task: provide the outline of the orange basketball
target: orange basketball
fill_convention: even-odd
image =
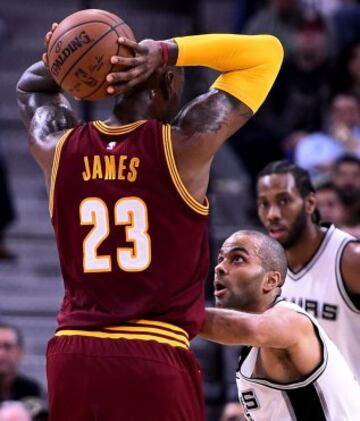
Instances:
[[[121,36],[135,40],[133,32],[129,26],[119,17],[106,11],[95,9],[87,9],[75,13],[67,17],[61,22],[52,35],[48,48],[49,69],[55,81],[66,91],[75,97],[92,101],[104,99],[108,96],[106,89],[108,85],[105,79],[107,74],[116,71],[117,67],[110,63],[110,59],[114,54],[128,57],[133,55],[132,51],[125,47],[118,44],[117,39]]]

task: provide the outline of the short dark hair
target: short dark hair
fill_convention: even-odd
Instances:
[[[324,181],[316,186],[316,192],[327,190],[325,191],[329,191],[328,190],[336,192],[338,195],[338,190],[337,188],[332,181]]]
[[[260,245],[259,256],[261,260],[261,264],[265,271],[276,271],[280,273],[281,277],[280,282],[278,286],[280,287],[284,284],[287,271],[287,261],[286,254],[284,249],[280,243],[269,236],[259,231],[251,230],[244,230],[238,232],[246,235],[260,239]]]
[[[360,167],[360,159],[357,157],[353,155],[349,154],[345,154],[340,157],[334,162],[333,167],[334,172],[338,171],[339,167],[343,164],[354,164]]]
[[[288,160],[280,160],[271,162],[264,167],[257,175],[257,182],[261,178],[268,175],[279,174],[290,174],[293,176],[297,190],[298,190],[303,199],[311,193],[315,193],[315,189],[312,183],[309,172],[303,168],[299,166]],[[318,224],[320,220],[320,214],[316,208],[312,215],[312,219],[314,223]]]
[[[2,322],[0,320],[0,329],[6,329],[11,330],[15,333],[16,337],[17,345],[21,348],[23,348],[24,344],[24,340],[23,335],[20,329],[16,326],[8,323]]]

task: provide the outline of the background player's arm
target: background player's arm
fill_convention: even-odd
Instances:
[[[245,345],[254,346],[262,348],[273,348],[287,350],[297,346],[300,343],[306,343],[307,338],[313,337],[314,333],[312,324],[308,318],[294,311],[282,308],[277,308],[271,309],[261,314],[256,314],[248,313],[232,310],[213,308],[206,308],[206,316],[205,323],[200,334],[205,339],[227,345]]]
[[[47,68],[43,62],[38,62],[27,69],[21,77],[17,84],[16,91],[18,104],[23,122],[29,133],[29,140],[32,154],[45,174],[46,178],[49,178],[53,159],[54,150],[57,142],[64,130],[74,127],[77,123],[77,118],[72,110],[69,102],[61,92],[61,88],[56,84]]]
[[[341,271],[344,282],[349,292],[353,294],[360,294],[360,242],[350,242],[346,247],[343,253],[341,261]]]

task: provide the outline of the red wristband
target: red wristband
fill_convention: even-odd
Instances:
[[[163,65],[167,66],[166,65],[168,64],[169,54],[169,48],[166,42],[160,41],[159,40],[159,44],[160,46],[162,51]]]

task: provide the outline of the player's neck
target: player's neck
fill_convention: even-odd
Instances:
[[[131,123],[135,121],[156,118],[156,116],[152,110],[152,105],[151,100],[146,92],[142,92],[132,96],[129,96],[120,98],[114,107],[112,114],[106,122],[109,126],[117,126],[126,124]]]
[[[307,224],[303,231],[302,231],[298,240],[295,244],[286,250],[287,259],[289,268],[294,272],[297,272],[303,268],[311,259],[314,255],[318,249],[325,234],[321,227],[311,222]]]

